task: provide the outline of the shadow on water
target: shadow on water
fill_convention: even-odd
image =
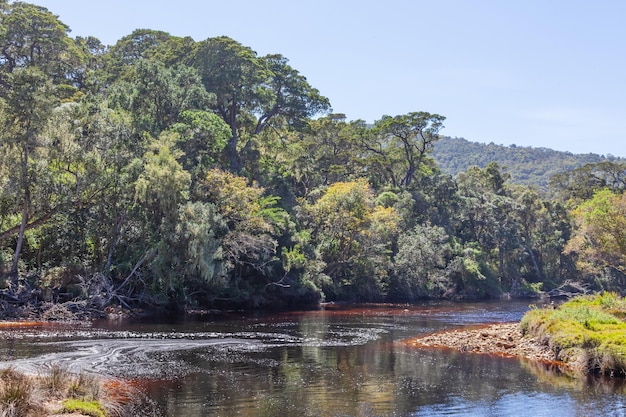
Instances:
[[[450,351],[413,349],[400,342],[406,339],[447,328],[491,322],[519,320],[528,307],[526,303],[494,302],[465,304],[435,303],[416,306],[382,305],[365,306],[327,305],[318,310],[293,313],[215,316],[177,322],[157,323],[136,322],[95,324],[92,328],[49,328],[0,330],[0,357],[7,364],[32,370],[60,363],[75,371],[97,372],[131,379],[157,403],[164,416],[441,416],[491,416],[564,415],[583,416],[626,415],[623,381],[589,381],[562,376],[534,362]]]

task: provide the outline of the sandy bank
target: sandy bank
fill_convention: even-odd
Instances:
[[[482,354],[490,354],[511,357],[521,357],[533,360],[552,363],[556,362],[556,356],[550,348],[533,337],[522,335],[519,323],[497,323],[483,326],[444,331],[409,340],[408,345],[416,347],[439,348],[447,348],[465,352],[470,352]]]

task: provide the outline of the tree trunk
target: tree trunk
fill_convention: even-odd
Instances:
[[[30,185],[28,179],[28,166],[29,152],[28,145],[25,144],[21,170],[22,180],[22,184],[24,188],[24,198],[22,212],[22,218],[19,231],[11,272],[12,279],[14,284],[17,284],[18,274],[18,268],[19,260],[23,245],[24,236],[28,222],[30,203]]]
[[[122,226],[125,216],[125,212],[122,212],[116,220],[113,230],[111,242],[108,249],[107,258],[106,263],[104,269],[104,276],[108,278],[109,276],[110,270],[112,263],[112,259],[116,248],[120,238],[121,230]]]
[[[239,173],[242,168],[241,162],[237,148],[238,144],[238,134],[236,120],[236,111],[235,106],[231,106],[230,112],[228,114],[228,119],[226,120],[230,126],[232,135],[226,147],[226,152],[231,172],[235,173]]]
[[[541,271],[533,251],[532,250],[529,244],[526,248],[531,258],[534,267],[538,281],[539,282],[543,281]]]

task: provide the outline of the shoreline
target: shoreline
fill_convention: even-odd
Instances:
[[[410,339],[405,342],[409,346],[419,348],[444,349],[450,349],[462,352],[493,355],[504,357],[516,357],[543,363],[566,371],[570,367],[564,362],[558,360],[554,351],[534,337],[522,334],[519,322],[513,323],[497,323],[454,329],[445,330]]]

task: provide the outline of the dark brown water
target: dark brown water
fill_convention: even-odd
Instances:
[[[94,372],[131,379],[150,397],[162,416],[439,416],[626,416],[626,390],[622,381],[605,380],[591,381],[567,378],[528,361],[446,351],[414,349],[403,344],[403,340],[443,329],[473,324],[519,320],[528,307],[526,302],[493,302],[465,304],[436,303],[424,305],[326,306],[319,310],[284,314],[210,316],[199,319],[167,323],[99,323],[91,327],[65,326],[0,330],[0,359],[18,368],[34,371],[58,363],[76,372]]]

